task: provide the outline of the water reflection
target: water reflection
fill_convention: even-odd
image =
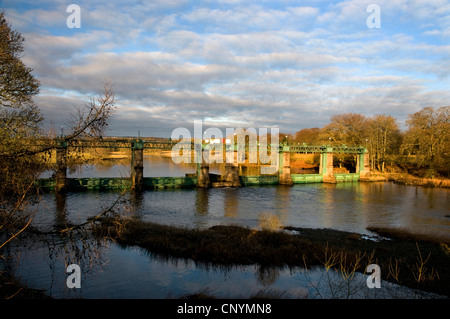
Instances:
[[[64,228],[67,224],[67,217],[66,213],[67,205],[67,198],[66,194],[65,194],[57,193],[59,194],[55,194],[55,209],[56,207],[55,216],[55,227],[56,229],[60,229]]]
[[[224,199],[224,216],[228,218],[236,218],[239,207],[238,208],[239,201],[237,193],[235,189],[233,188],[227,188],[223,190],[225,194]]]
[[[281,269],[279,268],[273,267],[259,266],[256,273],[257,274],[256,278],[258,282],[262,284],[262,286],[267,287],[273,285],[277,280],[280,276],[280,273]]]
[[[209,189],[199,188],[196,193],[196,202],[195,200],[196,208],[196,214],[203,216],[207,215],[209,211],[209,198],[210,194],[208,190]]]
[[[282,297],[305,298],[328,298],[334,294],[325,288],[333,275],[317,268],[306,271],[301,268],[271,268],[252,265],[227,268],[200,264],[185,260],[162,258],[135,247],[122,247],[112,242],[98,242],[87,235],[69,238],[54,235],[41,237],[30,234],[29,240],[15,241],[9,248],[9,258],[3,266],[14,272],[33,288],[43,289],[57,298],[157,298],[175,297],[206,291],[217,297],[245,298],[265,292],[288,292]],[[298,184],[291,186],[270,186],[231,188],[154,190],[134,194],[120,207],[139,220],[201,229],[216,225],[238,224],[247,227],[258,228],[260,214],[266,213],[276,216],[282,224],[296,227],[327,228],[370,234],[367,226],[383,226],[407,228],[416,232],[431,232],[445,236],[450,236],[450,219],[446,216],[450,210],[450,192],[445,189],[406,186],[389,183],[341,183],[337,184]],[[33,225],[39,229],[49,231],[85,221],[116,200],[119,194],[114,192],[85,192],[62,194],[43,194]],[[82,290],[67,289],[65,282],[65,266],[73,261],[83,267]],[[164,176],[177,175],[182,176],[192,168],[187,166],[165,169],[164,160],[147,157],[154,165],[145,165],[148,169],[152,167]],[[353,288],[356,296],[367,297],[367,289],[359,285]],[[156,171],[149,171],[145,176],[156,176]],[[101,173],[111,177],[111,170]],[[109,169],[121,170],[113,165]],[[341,283],[342,288],[350,283]],[[397,286],[390,291],[399,291]]]
[[[131,164],[130,159],[110,159],[94,164],[75,165],[68,168],[67,178],[112,177],[129,177],[131,173]],[[196,163],[182,163],[178,164],[174,163],[170,157],[157,156],[151,155],[145,155],[143,160],[144,172],[144,177],[182,177],[188,174],[196,174]],[[239,175],[260,175],[260,167],[252,166],[239,165]],[[210,163],[210,173],[223,175],[226,172],[225,163]],[[50,178],[54,172],[46,171],[40,176],[43,178]]]
[[[279,185],[281,186],[275,188],[275,191],[273,199],[275,203],[275,207],[276,211],[273,213],[277,214],[281,222],[285,225],[288,220],[289,213],[293,208],[295,211],[295,206],[293,207],[290,205],[293,203],[298,205],[302,205],[296,201],[292,202],[291,199],[291,186],[283,185]]]
[[[190,260],[166,258],[148,252],[138,247],[121,247],[113,243],[98,245],[91,245],[81,251],[74,246],[66,243],[49,245],[41,241],[33,241],[33,244],[19,246],[15,243],[12,247],[15,253],[20,253],[20,258],[10,258],[0,266],[3,270],[7,268],[31,288],[43,289],[54,298],[103,298],[114,299],[121,298],[134,299],[151,298],[155,299],[170,298],[177,298],[192,294],[205,293],[220,298],[280,297],[286,298],[435,298],[439,296],[416,291],[383,281],[381,289],[368,289],[366,285],[366,276],[358,273],[350,280],[344,279],[340,271],[326,270],[322,267],[314,267],[306,270],[302,267],[287,268],[251,266],[216,266],[194,262]],[[78,263],[82,270],[82,289],[67,289],[65,271],[67,263]]]
[[[323,208],[324,212],[323,216],[323,220],[322,222],[324,226],[324,228],[332,228],[333,222],[334,212],[336,211],[335,207],[339,202],[337,198],[335,198],[336,192],[336,185],[334,184],[323,184],[323,188],[321,193],[322,201],[320,201],[324,204]]]
[[[419,233],[431,232],[444,236],[450,236],[450,219],[446,216],[450,210],[449,192],[445,189],[432,189],[399,185],[388,183],[343,183],[339,184],[298,184],[291,186],[268,186],[235,188],[189,189],[170,189],[145,191],[130,197],[127,209],[142,220],[187,227],[203,228],[218,224],[236,224],[257,228],[261,214],[277,216],[282,225],[299,227],[328,228],[370,234],[366,227],[395,227],[404,228]],[[59,228],[69,224],[77,223],[95,215],[95,212],[112,202],[120,195],[115,192],[84,192],[63,194],[43,194],[38,213],[33,222],[34,226],[43,228],[54,227]]]

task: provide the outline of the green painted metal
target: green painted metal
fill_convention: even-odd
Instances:
[[[344,145],[338,146],[309,146],[305,144],[299,145],[279,144],[279,166],[280,170],[277,174],[269,175],[239,176],[240,181],[242,186],[251,185],[276,185],[284,182],[280,179],[280,172],[284,171],[289,174],[288,168],[283,168],[283,154],[288,153],[320,153],[320,174],[290,174],[293,184],[306,183],[317,183],[324,182],[324,176],[327,176],[327,162],[329,153],[351,153],[358,154],[359,163],[358,164],[357,172],[353,174],[333,174],[336,182],[359,181],[360,175],[364,168],[364,154],[368,153],[365,148],[358,146],[349,146]],[[142,138],[121,140],[117,139],[83,140],[64,140],[61,136],[53,141],[55,141],[58,148],[77,147],[95,147],[128,148],[132,148],[132,169],[134,166],[134,152],[138,150],[141,154],[143,149],[148,148],[171,149],[176,143],[169,139],[162,139],[150,141],[141,139]],[[133,186],[133,178],[70,178],[62,180],[66,181],[65,185],[69,191],[90,190],[106,190],[129,189]],[[152,177],[142,178],[139,184],[144,189],[197,187],[199,172],[201,168],[201,164],[197,162],[197,172],[194,176],[176,177]],[[40,179],[35,184],[43,189],[54,190],[57,188],[56,181],[52,179]],[[212,179],[219,185],[227,185],[225,181],[220,176]],[[202,144],[202,149],[207,151],[211,145],[206,144]]]
[[[68,142],[62,138],[58,137],[57,139],[56,137],[56,142],[57,148],[67,148],[68,146]]]
[[[254,176],[248,175],[241,175],[243,176],[239,176],[241,184],[242,185],[246,186],[257,185],[275,185],[279,184],[279,176],[277,175],[252,175]]]
[[[67,186],[69,190],[105,190],[122,189],[126,189],[131,186],[131,182],[129,178],[70,178],[66,180],[68,181]]]
[[[98,191],[113,190],[123,190],[131,188],[131,178],[67,178],[67,191],[79,191],[94,190]],[[143,179],[143,188],[146,189],[175,188],[184,188],[195,187],[197,183],[197,177],[148,177]],[[46,191],[54,191],[56,186],[55,179],[40,179],[35,182],[35,185]]]
[[[134,149],[144,149],[144,141],[141,139],[136,139],[131,142],[131,148]]]
[[[335,177],[337,182],[356,182],[360,180],[360,174],[358,173],[349,173],[345,174],[334,174]]]
[[[327,158],[326,153],[322,153],[320,159],[321,157],[321,161],[320,165],[321,169],[321,174],[323,175],[327,175]]]
[[[197,177],[148,177],[144,178],[143,187],[145,189],[151,189],[172,188],[187,188],[196,187],[197,183]]]
[[[67,142],[70,147],[77,148],[110,148],[114,149],[123,148],[132,148],[133,144],[133,139],[98,139],[92,140],[82,139],[76,140],[71,140]]]
[[[172,150],[172,148],[181,148],[186,143],[194,150],[196,143],[190,141],[184,142],[174,141],[169,138],[160,138],[142,139],[126,138],[80,139],[65,140],[62,136],[52,140],[43,140],[42,143],[49,144],[56,143],[55,146],[63,147],[86,148],[130,148],[137,147],[145,149],[151,149]],[[266,146],[269,151],[277,147],[280,152],[285,151],[293,153],[323,153],[327,152],[336,153],[345,153],[362,154],[368,151],[363,146],[355,146],[339,145],[335,146],[325,145],[316,145],[280,143]],[[223,144],[225,150],[229,150],[233,148],[237,152],[239,144],[235,143],[233,144]],[[251,149],[258,149],[259,145],[250,145],[246,143],[243,148],[247,151]],[[202,148],[205,149],[205,145],[210,145],[202,142]]]
[[[96,191],[119,190],[131,189],[131,178],[67,178],[67,191],[86,191],[91,190]],[[187,176],[185,177],[145,177],[143,183],[143,189],[156,189],[179,188],[193,188],[197,186],[197,177]],[[279,185],[279,175],[241,175],[239,178],[242,186],[259,185]],[[323,174],[290,174],[294,184],[315,183],[323,183]],[[35,185],[46,191],[54,191],[56,186],[55,180],[49,178],[36,180]],[[358,182],[360,178],[360,173],[352,173],[350,174],[335,174],[336,182]]]
[[[293,153],[306,153],[304,154],[311,153],[321,153],[325,152],[326,148],[326,146],[311,145],[307,145],[304,143],[301,145],[289,145],[289,151]]]
[[[128,178],[66,178],[66,187],[68,191],[98,190],[115,190],[128,189],[131,185],[131,180]],[[40,179],[35,181],[35,185],[45,191],[51,191],[55,190],[56,184],[55,180],[46,178],[47,179]]]
[[[322,183],[323,181],[323,175],[321,174],[291,174],[291,177],[294,183],[294,184],[311,183]]]
[[[36,180],[34,183],[35,186],[40,188],[44,190],[54,190],[56,186],[56,182],[54,179],[46,178],[43,178]]]
[[[359,173],[361,172],[364,171],[364,163],[365,153],[361,153],[356,156],[359,156],[358,166],[359,172],[356,173]]]

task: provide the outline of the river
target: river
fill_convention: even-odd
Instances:
[[[5,267],[32,288],[41,289],[54,298],[177,298],[188,294],[203,293],[225,298],[246,298],[260,294],[291,298],[348,297],[347,292],[329,291],[329,281],[338,282],[338,278],[318,267],[308,271],[301,268],[262,268],[255,265],[228,268],[197,264],[190,260],[164,259],[136,247],[122,247],[113,242],[95,243],[88,240],[75,240],[69,243],[57,238],[45,239],[31,235],[10,245],[9,252],[14,258],[9,260]],[[203,229],[215,225],[239,225],[259,229],[263,216],[275,216],[281,225],[316,228],[329,228],[360,233],[376,240],[376,236],[366,229],[370,226],[384,226],[404,228],[417,233],[430,233],[450,236],[450,192],[446,189],[398,185],[389,182],[365,183],[350,182],[334,184],[298,184],[291,186],[266,186],[234,188],[194,189],[172,189],[145,191],[139,198],[123,204],[124,209],[135,218],[164,224]],[[53,194],[43,194],[32,225],[45,232],[61,224],[84,222],[89,217],[97,214],[115,200],[119,194],[115,192],[81,192],[57,196]],[[190,165],[178,166],[166,158],[147,156],[144,165],[144,177],[181,176],[196,170]],[[417,292],[395,288],[395,284],[383,283],[384,289],[367,289],[364,276],[360,274],[354,297],[360,298],[417,296]],[[69,177],[116,177],[129,175],[129,165],[112,163],[105,166],[88,166],[69,172]],[[68,263],[80,264],[82,271],[81,289],[69,289],[66,284],[66,267]],[[222,170],[216,166],[211,172]]]

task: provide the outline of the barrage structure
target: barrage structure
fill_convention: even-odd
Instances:
[[[187,174],[183,177],[144,177],[144,149],[157,149],[167,151],[174,151],[184,144],[168,139],[157,139],[145,140],[140,138],[124,139],[100,139],[90,140],[76,139],[66,140],[61,137],[54,140],[56,151],[56,171],[53,178],[39,179],[36,183],[40,188],[59,192],[89,190],[105,190],[130,188],[138,191],[146,189],[196,187],[204,188],[215,187],[236,187],[252,185],[292,185],[298,183],[334,183],[350,181],[358,181],[365,175],[369,173],[369,159],[367,149],[361,146],[340,146],[295,144],[282,143],[268,146],[271,152],[276,151],[278,155],[277,162],[274,166],[274,173],[255,175],[239,175],[239,168],[240,162],[236,160],[225,164],[225,175],[210,174],[209,169],[210,144],[204,142],[198,143],[189,142],[190,148],[195,152],[201,152],[201,159],[197,164],[196,174]],[[131,149],[131,176],[127,178],[67,178],[67,156],[69,148],[76,148],[80,150],[92,148]],[[318,174],[291,174],[291,168],[290,157],[291,153],[312,154],[320,154],[319,169]],[[334,173],[333,154],[356,154],[356,168],[355,173]],[[239,145],[229,145],[223,144],[224,152],[235,152],[234,158],[236,159]],[[248,144],[245,150],[249,150]]]

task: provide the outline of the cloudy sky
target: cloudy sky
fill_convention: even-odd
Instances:
[[[44,0],[5,0],[0,2],[10,22],[26,39],[23,60],[41,82],[41,91],[35,99],[45,116],[47,125],[51,123],[58,128],[69,120],[74,108],[100,93],[105,80],[112,82],[118,107],[107,135],[130,136],[169,136],[175,127],[192,127],[194,120],[202,120],[205,127],[279,127],[281,131],[293,133],[303,128],[320,127],[328,123],[332,115],[348,112],[357,112],[365,115],[388,114],[396,117],[402,128],[408,115],[426,106],[438,107],[450,104],[450,0],[394,0],[300,1],[206,0],[198,1],[174,0],[131,1]],[[66,9],[73,3],[80,7],[80,28],[68,28],[67,21],[73,12]],[[376,4],[380,10],[380,28],[369,28],[368,22],[375,22],[374,11],[367,10],[370,4]]]

